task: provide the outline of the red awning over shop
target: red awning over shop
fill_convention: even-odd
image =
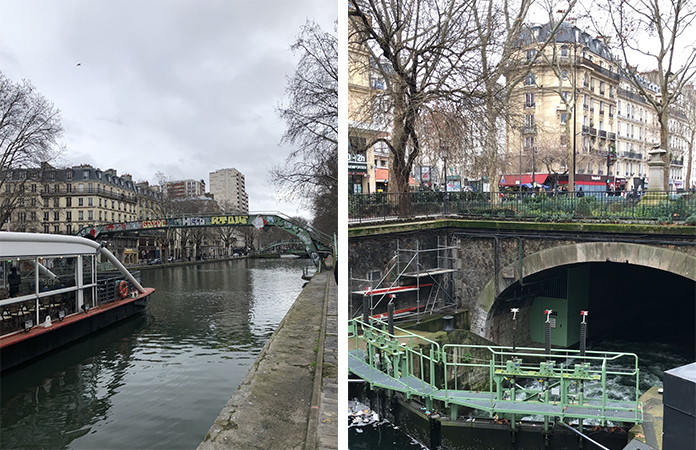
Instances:
[[[504,175],[501,179],[500,186],[517,186],[521,185],[530,184],[535,181],[539,184],[545,184],[549,174],[535,174],[533,181],[532,174],[522,174],[520,183],[520,174],[515,174],[513,175]]]
[[[376,168],[375,171],[375,181],[378,183],[388,183],[389,169],[380,168]],[[413,177],[409,177],[409,185],[413,186],[418,185],[416,181]]]
[[[376,182],[381,182],[383,183],[388,182],[388,173],[389,173],[388,169],[379,168],[375,168],[375,178]]]

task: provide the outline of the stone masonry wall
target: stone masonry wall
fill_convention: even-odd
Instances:
[[[693,237],[647,236],[637,236],[621,234],[603,236],[571,233],[562,234],[539,231],[518,233],[524,237],[518,238],[514,232],[501,233],[494,229],[488,230],[444,227],[403,233],[380,234],[349,239],[349,266],[352,278],[366,278],[369,272],[379,270],[383,273],[397,254],[397,249],[414,249],[418,247],[422,250],[436,249],[438,244],[456,247],[455,256],[454,293],[458,307],[474,311],[485,287],[493,280],[495,288],[496,275],[507,266],[514,267],[513,273],[502,275],[508,278],[517,278],[519,256],[523,258],[551,248],[585,242],[629,239],[641,244],[666,249],[696,257],[696,246],[688,244],[694,241]],[[509,310],[496,304],[490,310],[485,330],[478,330],[475,315],[472,320],[472,331],[500,343],[511,343],[512,330],[509,324]],[[518,346],[529,340],[528,331],[518,330]],[[422,258],[422,262],[435,268],[436,262],[432,258],[436,252],[431,252],[428,257]],[[520,316],[520,323],[526,318]],[[497,293],[503,288],[498,286]],[[354,282],[351,291],[356,287]]]

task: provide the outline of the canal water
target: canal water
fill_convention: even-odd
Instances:
[[[0,448],[25,449],[196,449],[262,348],[301,291],[303,285],[302,270],[309,262],[301,259],[240,260],[142,271],[143,285],[156,288],[147,311],[43,357],[3,376],[0,385],[1,413]]]

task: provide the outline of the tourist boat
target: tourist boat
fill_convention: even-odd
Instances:
[[[100,243],[82,237],[32,233],[0,232],[0,371],[7,370],[144,310],[154,289],[142,287],[136,277],[127,270],[119,260]]]

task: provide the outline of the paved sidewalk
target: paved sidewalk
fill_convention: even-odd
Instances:
[[[198,448],[202,450],[235,449],[276,449],[301,450],[337,449],[338,424],[337,419],[337,288],[331,271],[316,274],[306,286],[260,353],[236,391],[225,406]]]
[[[316,429],[316,446],[311,449],[306,447],[306,450],[330,450],[337,449],[338,431],[338,386],[337,382],[338,348],[338,314],[337,287],[332,278],[330,282],[330,292],[327,304],[324,353],[321,396],[318,421]]]

